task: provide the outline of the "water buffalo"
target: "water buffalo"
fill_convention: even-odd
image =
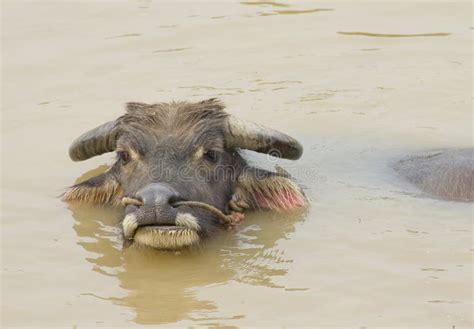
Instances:
[[[300,187],[286,174],[271,172],[250,166],[240,153],[241,148],[288,159],[298,159],[302,154],[302,146],[294,139],[284,134],[254,123],[240,120],[225,112],[223,104],[218,99],[211,99],[196,103],[180,102],[151,104],[139,103],[127,103],[126,114],[85,133],[74,141],[69,150],[70,158],[75,161],[81,161],[108,152],[116,151],[117,158],[114,164],[105,172],[71,187],[63,195],[64,201],[125,206],[125,216],[122,223],[124,237],[134,243],[161,249],[180,249],[197,245],[205,238],[241,219],[245,211],[257,209],[286,210],[305,206],[307,201]]]
[[[398,162],[395,167],[397,171],[407,178],[411,182],[425,192],[432,195],[446,200],[469,201],[474,201],[474,148],[465,149],[445,150],[425,152],[407,157]]]

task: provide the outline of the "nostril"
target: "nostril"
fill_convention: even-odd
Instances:
[[[174,208],[177,208],[177,205],[174,205],[178,202],[182,201],[186,201],[185,199],[178,195],[172,195],[169,199],[168,203]]]

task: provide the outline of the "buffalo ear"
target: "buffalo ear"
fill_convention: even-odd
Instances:
[[[279,173],[275,173],[255,168],[251,168],[246,170],[240,175],[235,192],[233,196],[233,201],[238,204],[242,204],[251,209],[266,209],[278,211],[288,210],[306,206],[308,201],[301,188],[287,175]]]
[[[63,201],[70,202],[77,202],[101,205],[115,205],[119,204],[122,191],[120,185],[113,176],[109,172],[105,172],[80,183],[71,186],[61,197]]]

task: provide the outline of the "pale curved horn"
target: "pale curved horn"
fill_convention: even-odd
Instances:
[[[298,159],[302,156],[303,149],[302,145],[295,139],[285,134],[250,121],[242,120],[232,116],[229,116],[227,121],[226,142],[226,147],[231,147],[252,150],[261,153],[267,153],[279,157],[294,160]]]
[[[82,161],[104,153],[114,151],[116,146],[117,132],[115,128],[116,122],[114,121],[110,121],[95,128],[83,134],[72,143],[69,149],[70,158],[74,161]]]

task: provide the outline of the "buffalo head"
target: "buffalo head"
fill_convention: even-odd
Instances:
[[[289,159],[298,159],[302,153],[302,147],[296,140],[284,134],[257,124],[240,120],[226,113],[221,102],[213,98],[198,103],[178,102],[153,104],[127,103],[126,114],[116,120],[104,124],[84,134],[74,141],[69,150],[70,157],[77,162],[108,152],[116,152],[117,160],[106,172],[71,187],[62,195],[65,201],[125,206],[125,216],[122,225],[125,238],[136,243],[162,249],[178,249],[199,244],[202,239],[227,226],[231,222],[242,218],[244,211],[256,209],[284,210],[303,206],[307,203],[303,192],[287,175],[266,171],[249,166],[238,150],[245,149]]]

